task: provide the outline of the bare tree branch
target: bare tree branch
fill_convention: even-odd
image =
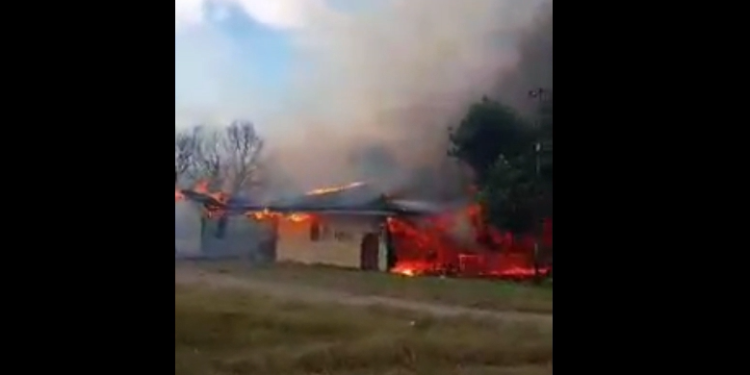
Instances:
[[[261,137],[257,133],[253,124],[246,121],[235,121],[226,128],[221,130],[198,126],[194,128],[189,132],[184,132],[175,137],[176,159],[176,173],[183,174],[196,181],[205,180],[209,182],[209,188],[213,190],[221,190],[230,194],[235,194],[239,191],[253,187],[257,183],[260,158],[264,143]],[[177,150],[186,150],[181,153]]]
[[[175,134],[175,182],[185,175],[191,167],[193,163],[197,146],[197,140],[195,131],[181,131]]]
[[[258,167],[259,157],[263,148],[264,142],[258,135],[253,124],[246,121],[234,121],[226,130],[223,144],[224,148],[224,153],[228,156],[227,173],[229,192],[235,192],[250,187],[257,181],[253,181]]]

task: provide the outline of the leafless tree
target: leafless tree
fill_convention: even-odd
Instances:
[[[222,169],[225,161],[219,149],[219,144],[221,140],[221,134],[218,130],[207,128],[202,126],[198,126],[193,129],[196,140],[195,152],[188,174],[194,181],[205,180],[209,182],[209,187],[213,190],[219,189],[222,185]]]
[[[208,188],[212,191],[221,191],[231,196],[255,186],[259,183],[260,157],[264,144],[263,140],[257,133],[253,123],[246,121],[236,121],[224,128],[211,128],[203,126],[197,126],[190,130],[179,133],[175,138],[175,163],[176,175],[184,176],[195,182],[203,180],[208,182]],[[220,216],[216,236],[220,238],[224,236],[228,219],[224,216]]]
[[[235,121],[230,126],[225,129],[224,137],[220,139],[221,152],[227,159],[223,169],[225,188],[230,194],[252,187],[257,181],[259,166],[259,159],[264,145],[263,141],[257,133],[253,124],[246,121]]]
[[[196,129],[186,130],[176,132],[175,137],[175,184],[181,178],[186,175],[193,164],[198,144],[198,142]]]
[[[220,190],[231,195],[252,187],[258,183],[258,174],[260,166],[260,158],[264,143],[251,122],[245,121],[235,121],[225,128],[211,128],[203,126],[197,126],[190,130],[178,133],[175,138],[175,165],[176,173],[180,177],[184,176],[194,181],[204,180],[209,182],[209,189],[214,190]]]

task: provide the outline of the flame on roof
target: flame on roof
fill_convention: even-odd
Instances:
[[[304,194],[309,196],[312,195],[318,195],[332,193],[341,191],[357,187],[364,185],[364,182],[356,182],[345,185],[336,187],[321,188],[312,190]]]

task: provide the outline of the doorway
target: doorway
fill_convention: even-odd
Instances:
[[[360,256],[360,268],[367,271],[378,270],[378,263],[379,241],[378,236],[373,233],[367,233],[362,237]]]

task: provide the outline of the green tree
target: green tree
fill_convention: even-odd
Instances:
[[[534,161],[527,155],[520,156],[508,159],[501,155],[496,162],[490,169],[487,181],[479,190],[478,198],[485,209],[486,218],[495,226],[508,230],[516,234],[525,234],[533,231],[535,227],[536,209],[539,203],[536,198],[540,196],[539,186],[530,170]]]
[[[485,208],[486,220],[497,227],[509,230],[517,234],[533,233],[538,227],[538,222],[543,217],[551,215],[552,163],[551,153],[552,139],[552,109],[551,102],[540,107],[533,122],[523,118],[511,108],[484,97],[480,102],[472,105],[458,128],[451,132],[451,140],[452,146],[449,153],[469,165],[475,172],[475,183],[478,189],[478,199]]]
[[[476,183],[480,187],[486,183],[491,169],[502,154],[507,159],[513,159],[524,153],[533,141],[533,135],[523,118],[512,108],[485,97],[481,101],[470,106],[466,115],[457,128],[451,131],[450,137],[451,145],[448,154],[461,160],[474,170]]]

